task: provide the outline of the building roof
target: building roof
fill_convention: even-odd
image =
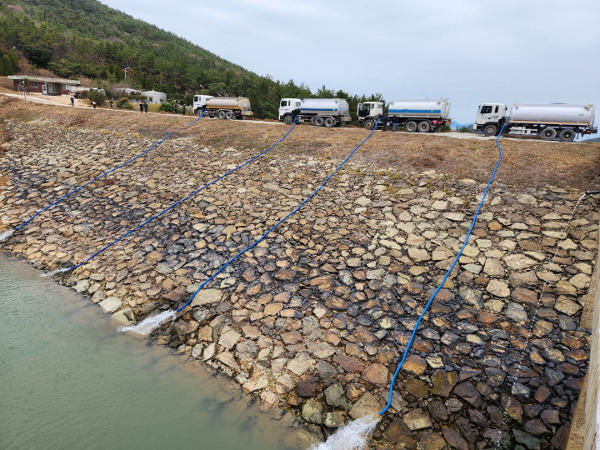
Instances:
[[[30,81],[52,83],[56,83],[72,85],[79,85],[81,84],[79,80],[73,80],[60,78],[42,77],[30,75],[12,75],[7,78],[11,80],[21,80],[26,79]]]
[[[167,94],[162,92],[150,90],[148,91],[142,91],[141,94],[144,95],[162,95],[166,96]]]

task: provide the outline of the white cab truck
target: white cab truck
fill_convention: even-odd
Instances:
[[[195,95],[193,101],[193,109],[194,113],[199,113],[203,110],[205,110],[205,116],[210,117],[217,117],[221,119],[242,119],[253,115],[249,99],[245,97],[217,97],[205,95]]]
[[[288,125],[292,124],[296,117],[296,123],[312,123],[317,126],[323,126],[327,127],[342,126],[345,122],[349,122],[351,118],[349,114],[349,103],[344,99],[325,99],[311,98],[307,99],[295,98],[284,98],[280,100],[279,115],[279,119]]]
[[[367,102],[359,103],[357,109],[358,125],[363,126],[367,129],[373,129],[378,119],[380,127],[404,128],[408,132],[426,132],[439,131],[444,126],[450,126],[452,120],[449,118],[450,104],[449,99],[400,99],[391,101],[386,107],[385,102],[381,101]]]
[[[594,106],[557,103],[551,104],[523,104],[515,103],[512,107],[508,116],[506,114],[508,107],[500,103],[484,103],[479,106],[475,122],[473,126],[474,130],[481,130],[485,136],[496,136],[505,125],[504,133],[517,136],[536,136],[546,140],[559,140],[565,142],[573,141],[578,134],[584,135],[596,133],[597,129],[594,125]]]

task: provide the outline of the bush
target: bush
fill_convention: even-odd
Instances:
[[[168,112],[174,112],[173,104],[171,103],[162,103],[159,108],[159,111]]]
[[[107,98],[105,94],[104,93],[97,90],[89,90],[87,94],[88,100],[96,102],[97,107],[98,106],[102,106],[106,102]]]
[[[116,104],[116,107],[121,109],[125,109],[132,110],[134,109],[132,105],[129,103],[129,99],[126,97],[122,97],[121,100],[120,98]]]

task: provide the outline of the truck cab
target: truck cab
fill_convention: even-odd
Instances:
[[[507,110],[507,106],[500,103],[486,103],[479,105],[476,119],[473,125],[473,130],[482,130],[485,136],[493,136],[497,135],[503,124],[504,124]]]
[[[358,118],[357,122],[360,127],[364,124],[365,128],[370,129],[374,127],[378,117],[384,115],[385,102],[365,102],[363,103],[359,103],[357,109],[357,114]]]
[[[293,123],[294,117],[293,112],[301,108],[302,99],[298,98],[284,98],[280,100],[279,115],[279,120],[281,120],[285,123],[289,125]]]
[[[206,107],[207,101],[208,99],[213,98],[213,96],[205,95],[195,95],[193,99],[193,109],[194,113],[197,113]]]

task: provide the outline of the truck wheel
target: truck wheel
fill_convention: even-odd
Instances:
[[[368,130],[372,130],[373,129],[375,125],[375,121],[372,119],[367,119],[364,123],[364,128]]]
[[[431,130],[431,126],[429,122],[427,121],[423,121],[418,124],[418,131],[424,133],[426,133],[430,131]]]
[[[483,134],[486,136],[493,136],[497,135],[498,129],[496,125],[486,125],[483,129]]]
[[[548,127],[541,130],[540,134],[543,140],[548,140],[548,141],[552,140],[556,137],[557,131],[555,128]]]
[[[227,119],[231,120],[234,118],[234,114],[233,111],[226,111],[225,116]]]
[[[225,119],[226,117],[226,112],[224,111],[219,111],[218,115],[219,119]]]
[[[325,121],[323,117],[322,117],[319,116],[314,119],[314,124],[319,127],[321,127],[323,126]]]
[[[417,123],[414,121],[409,121],[405,124],[405,128],[407,132],[415,132],[417,129]]]
[[[284,118],[283,120],[286,125],[291,125],[293,122],[293,118],[292,116],[288,114],[289,115],[284,116]]]
[[[565,129],[560,132],[560,134],[559,139],[564,142],[570,142],[574,140],[576,134],[574,130],[570,129]]]
[[[333,118],[329,117],[327,117],[326,119],[325,117],[324,123],[325,127],[331,128],[332,127],[335,125],[335,122]]]

